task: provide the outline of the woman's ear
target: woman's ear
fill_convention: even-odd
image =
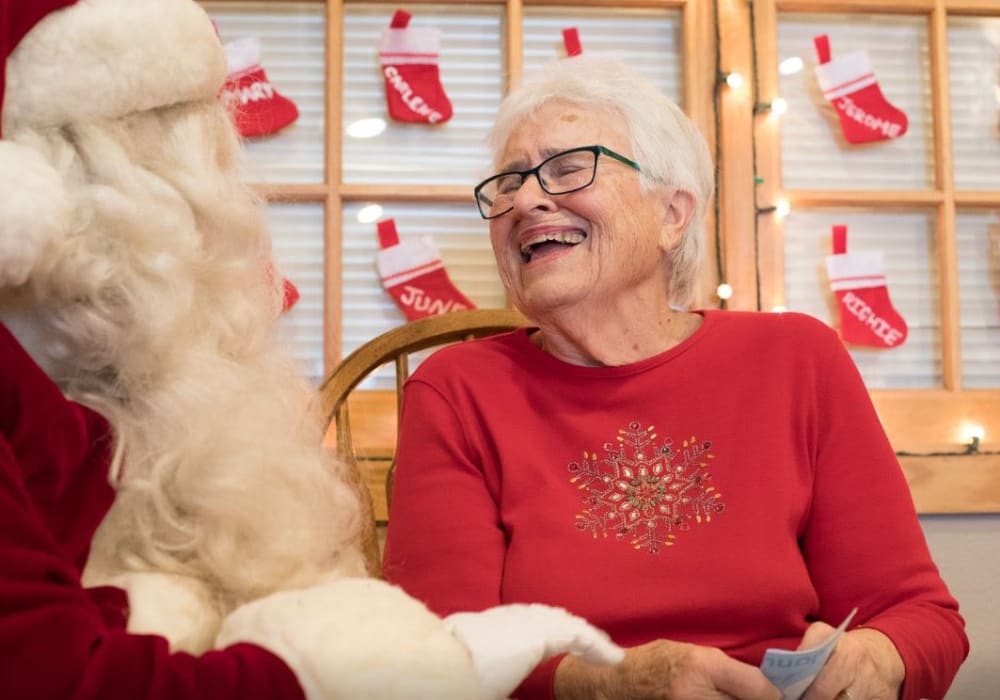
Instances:
[[[662,202],[664,208],[660,236],[660,245],[664,252],[672,250],[681,239],[694,214],[696,203],[694,195],[688,191],[669,187],[663,196]]]

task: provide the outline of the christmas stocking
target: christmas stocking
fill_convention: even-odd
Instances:
[[[908,331],[906,322],[893,307],[889,297],[886,280],[883,270],[881,252],[847,253],[847,226],[837,225],[833,227],[833,255],[826,257],[826,263],[830,284],[837,297],[840,310],[840,334],[845,343],[882,348],[891,348],[900,345],[905,341]]]
[[[436,124],[447,122],[452,117],[452,106],[440,82],[439,67],[440,30],[428,27],[408,27],[411,15],[403,10],[397,10],[383,35],[380,48],[380,60],[385,82],[386,97],[390,116],[397,121]]]
[[[292,101],[281,95],[272,87],[260,63],[260,47],[258,39],[250,37],[225,44],[229,72],[222,90],[222,98],[232,113],[238,130],[244,138],[258,137],[272,134],[293,123],[298,117],[297,107]]]
[[[563,30],[562,32],[564,45],[567,57],[572,57],[582,54],[582,47],[577,28],[572,27]]]
[[[884,97],[875,78],[868,53],[864,51],[852,52],[831,61],[829,42],[827,34],[814,37],[819,63],[815,69],[818,81],[825,97],[836,110],[844,136],[849,143],[858,144],[897,138],[906,133],[908,123],[905,113],[891,105]]]
[[[378,222],[378,232],[381,250],[377,253],[377,266],[384,287],[393,297],[409,321],[458,310],[476,308],[474,304],[456,289],[448,276],[436,247],[429,236],[415,241],[400,242],[393,219]]]

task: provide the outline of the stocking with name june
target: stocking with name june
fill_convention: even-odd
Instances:
[[[409,321],[458,310],[476,308],[474,304],[455,287],[448,275],[438,250],[429,236],[400,242],[394,220],[388,219],[377,223],[380,249],[377,255],[377,266],[383,285]]]
[[[908,331],[906,322],[893,306],[889,297],[886,278],[883,269],[883,257],[881,252],[847,253],[847,226],[835,225],[833,229],[833,254],[825,259],[830,285],[837,297],[840,315],[840,334],[845,343],[884,349],[897,347],[905,341]]]

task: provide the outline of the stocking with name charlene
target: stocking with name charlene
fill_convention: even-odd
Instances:
[[[847,253],[847,227],[843,225],[834,225],[832,231],[834,254],[825,258],[830,285],[837,297],[840,317],[840,335],[846,344],[885,349],[897,347],[905,341],[908,331],[906,322],[893,306],[889,296],[881,252],[861,252]]]
[[[435,28],[409,25],[411,14],[401,9],[396,11],[382,37],[379,54],[384,81],[388,111],[391,118],[398,121],[415,123],[440,124],[448,121],[452,115],[452,106],[441,83],[439,68],[440,30]]]
[[[393,218],[377,223],[380,248],[376,262],[383,286],[409,321],[459,310],[476,308],[475,304],[466,297],[456,288],[448,275],[436,246],[428,235],[414,240],[400,241]]]

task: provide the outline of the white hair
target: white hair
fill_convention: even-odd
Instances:
[[[688,192],[696,199],[694,213],[680,241],[667,258],[670,302],[677,307],[686,307],[693,298],[697,273],[704,253],[704,227],[705,215],[714,185],[714,170],[709,150],[704,138],[690,119],[649,80],[617,59],[606,55],[584,53],[578,56],[552,61],[517,85],[502,101],[489,141],[494,153],[494,168],[499,167],[502,150],[517,127],[550,101],[557,100],[608,111],[620,116],[632,147],[634,158],[646,176],[641,179],[643,189],[647,191],[666,184]]]
[[[95,550],[128,570],[157,570],[204,578],[226,608],[277,590],[305,586],[339,573],[360,574],[359,501],[322,447],[322,427],[312,390],[276,338],[282,281],[274,266],[259,204],[236,174],[241,150],[228,114],[214,98],[109,118],[45,128],[21,127],[3,136],[42,155],[61,176],[72,205],[65,235],[57,236],[21,288],[0,290],[31,326],[40,361],[67,394],[107,416],[115,433],[116,501],[95,540]]]

